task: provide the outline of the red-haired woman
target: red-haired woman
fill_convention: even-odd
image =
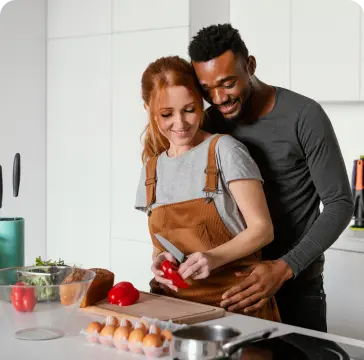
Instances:
[[[135,208],[147,213],[149,229],[154,247],[152,270],[155,276],[151,283],[151,291],[196,302],[217,306],[221,303],[223,293],[241,281],[241,277],[235,276],[238,271],[242,277],[249,275],[247,267],[261,259],[260,249],[270,243],[273,238],[273,228],[262,186],[262,179],[259,169],[250,156],[245,146],[230,136],[219,134],[212,135],[201,130],[204,114],[202,94],[192,67],[188,62],[177,56],[159,58],[147,67],[142,77],[142,95],[146,109],[149,115],[149,122],[145,131],[142,170],[136,198]],[[191,284],[187,289],[177,288],[164,276],[159,267],[163,260],[175,261],[171,254],[166,251],[154,235],[159,233],[187,255],[187,260],[180,265],[178,273]],[[280,322],[279,314],[274,298],[269,300],[262,299],[266,305],[252,316]],[[243,313],[242,308],[234,311]]]

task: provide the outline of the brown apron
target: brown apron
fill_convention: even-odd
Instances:
[[[151,210],[151,206],[156,202],[156,173],[157,157],[150,159],[146,166],[146,187],[149,230],[154,246],[161,251],[166,251],[155,237],[156,233],[160,234],[182,251],[186,256],[195,252],[204,252],[226,243],[234,237],[224,224],[216,208],[212,197],[217,194],[218,184],[218,170],[216,165],[215,150],[216,142],[221,135],[217,135],[211,142],[209,146],[205,188],[206,197],[159,206]],[[249,256],[227,264],[211,272],[208,278],[201,280],[187,280],[192,285],[186,289],[179,289],[177,293],[153,280],[150,282],[152,292],[218,307],[222,299],[222,294],[235,285],[239,284],[244,277],[236,277],[235,272],[246,272],[246,276],[250,275],[246,267],[260,261],[261,257],[260,251]],[[274,321],[281,321],[274,297],[263,308],[251,316]],[[237,312],[244,313],[238,310]]]

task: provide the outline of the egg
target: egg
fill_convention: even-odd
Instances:
[[[128,327],[122,326],[117,328],[114,334],[114,340],[117,341],[128,340],[130,332],[130,330]]]
[[[117,318],[113,316],[107,316],[105,323],[106,326],[115,326],[115,327],[119,326],[119,322]]]
[[[118,326],[123,327],[128,327],[131,331],[133,327],[133,326],[131,322],[127,319],[124,318],[120,320],[120,325]]]
[[[142,342],[145,335],[145,331],[143,329],[139,328],[132,330],[130,334],[129,335],[129,339],[128,339],[130,343],[135,343]]]
[[[156,347],[158,348],[162,346],[162,341],[160,336],[155,334],[149,334],[145,336],[143,340],[143,346],[148,347]]]
[[[104,325],[98,322],[91,322],[87,327],[85,331],[87,334],[96,333],[100,333],[102,330],[104,326]]]
[[[100,334],[100,336],[111,336],[113,337],[116,330],[116,326],[110,325],[106,326],[102,329],[102,330]]]
[[[170,330],[166,329],[162,331],[161,334],[160,334],[163,341],[168,340],[166,341],[171,341],[172,337],[172,334]]]
[[[155,334],[159,336],[161,334],[161,330],[157,325],[153,324],[151,326],[150,324],[149,330],[149,334]]]
[[[136,353],[141,353],[144,351],[143,350],[140,345],[143,341],[145,335],[145,331],[143,329],[139,328],[135,329],[130,333],[128,341],[128,346],[130,351]]]

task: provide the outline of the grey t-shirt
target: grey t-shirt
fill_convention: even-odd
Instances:
[[[177,157],[168,157],[165,151],[160,155],[157,162],[157,173],[156,202],[152,207],[185,201],[207,196],[203,190],[205,185],[206,175],[204,172],[207,164],[208,151],[210,142],[217,135],[213,135],[197,146]],[[255,179],[262,181],[260,172],[256,164],[251,157],[246,147],[240,142],[227,134],[218,139],[215,149],[215,153],[218,167],[220,171],[218,185],[218,193],[213,197],[217,210],[225,225],[234,236],[246,228],[245,222],[231,193],[228,188],[228,182],[241,179]],[[146,208],[145,166],[143,166],[137,191],[135,204],[135,208],[145,212]]]
[[[263,259],[268,260],[282,259],[287,262],[296,276],[302,272],[302,279],[310,278],[319,275],[323,270],[324,257],[322,253],[333,244],[350,222],[353,211],[353,203],[351,189],[344,162],[336,136],[329,118],[321,106],[316,101],[287,89],[276,87],[275,105],[270,113],[256,120],[232,124],[226,121],[215,107],[209,107],[203,128],[208,132],[229,134],[244,144],[259,167],[264,181],[264,188],[275,232],[274,240],[262,250]],[[324,206],[323,213],[319,208],[321,200]]]

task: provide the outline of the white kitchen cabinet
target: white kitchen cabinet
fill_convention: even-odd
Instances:
[[[155,1],[141,0],[113,0],[113,8],[112,12],[113,16],[113,31],[118,32],[172,28],[190,25],[189,24],[189,0],[159,0]],[[153,44],[157,45],[158,40],[156,38],[151,40]],[[135,56],[131,47],[129,56]]]
[[[256,76],[263,81],[273,85],[289,88],[290,84],[290,0],[281,0],[277,1],[267,0],[230,0],[230,21],[233,27],[237,28],[251,55],[255,56],[257,63]]]
[[[359,100],[360,45],[360,23],[361,9],[355,2],[346,0],[292,0],[291,67],[291,86],[292,90],[313,98],[318,101],[355,101]]]
[[[138,289],[142,291],[149,291],[149,283],[153,276],[151,269],[152,261],[152,242],[148,243],[117,238],[113,238],[111,244],[112,248],[111,257],[111,271],[113,271],[115,275],[115,282],[126,281],[130,281]]]
[[[361,14],[361,54],[360,59],[361,67],[360,71],[361,75],[361,82],[360,99],[363,100],[364,100],[364,8],[363,11]]]
[[[110,267],[110,221],[111,109],[111,37],[107,35],[98,37],[76,38],[48,41],[48,64],[47,171],[47,254],[49,258],[63,258],[66,262],[88,267]]]
[[[364,273],[364,253],[346,251],[330,249],[325,252],[326,260],[324,275],[324,285],[327,296],[327,307],[328,331],[333,334],[364,340],[364,313],[363,300],[364,290],[362,278]]]
[[[142,164],[141,157],[141,135],[147,123],[147,115],[144,109],[141,97],[141,75],[149,63],[162,56],[175,55],[187,57],[188,37],[188,28],[162,30],[116,34],[113,37],[113,84],[112,91],[113,97],[112,102],[113,106],[112,121],[112,237],[150,242],[147,223],[147,216],[143,213],[134,209],[135,199]],[[133,56],[125,56],[125,49],[132,49]]]
[[[111,32],[111,0],[48,0],[48,38],[70,37],[75,36],[107,34]]]

